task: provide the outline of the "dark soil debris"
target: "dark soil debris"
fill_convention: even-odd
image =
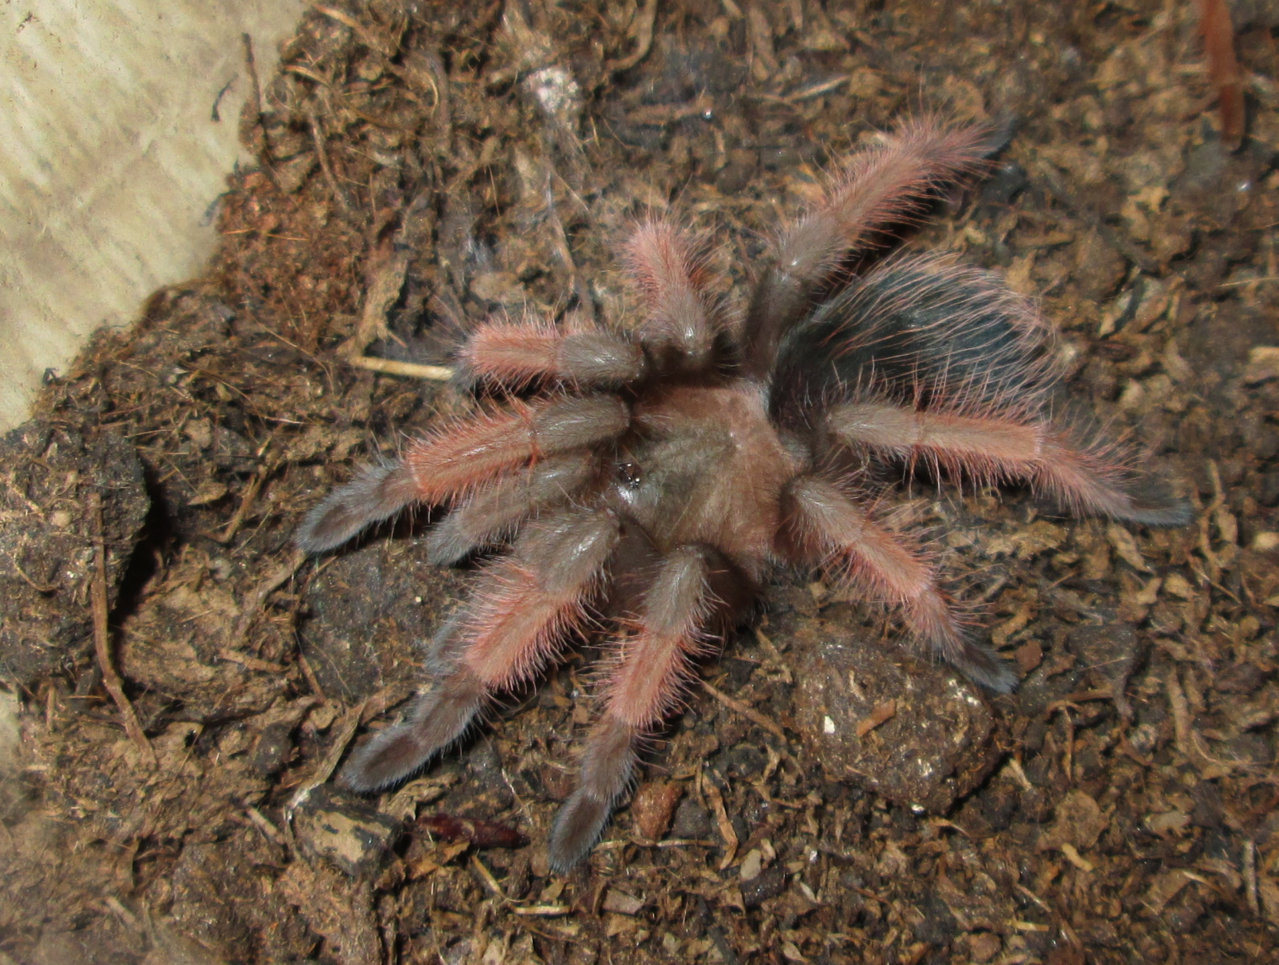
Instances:
[[[72,374],[47,386],[32,422],[5,438],[0,501],[0,673],[21,707],[19,759],[2,759],[0,957],[7,961],[904,962],[1258,961],[1279,955],[1279,803],[1275,611],[1279,603],[1279,255],[1275,24],[1260,4],[1235,11],[1237,51],[1249,115],[1240,147],[1223,143],[1194,3],[751,3],[336,2],[310,8],[242,129],[261,164],[233,176],[220,213],[223,243],[206,276],[155,294],[133,330],[98,335]],[[649,757],[646,786],[580,872],[548,875],[543,842],[556,799],[567,793],[586,664],[575,663],[413,782],[378,799],[355,799],[327,780],[363,724],[403,702],[418,682],[422,645],[455,602],[462,577],[427,565],[422,519],[398,521],[343,555],[304,562],[289,541],[303,511],[357,463],[466,405],[447,385],[391,374],[397,364],[438,363],[466,325],[497,311],[619,320],[632,304],[615,259],[629,221],[669,208],[722,240],[714,266],[741,281],[776,223],[819,189],[821,170],[869,132],[921,107],[1013,120],[1001,172],[916,242],[956,249],[1038,298],[1059,328],[1075,400],[1140,431],[1144,455],[1196,500],[1198,519],[1188,530],[1152,533],[1051,517],[1018,492],[944,501],[913,494],[995,643],[1026,677],[1018,693],[991,702],[894,649],[883,626],[814,586],[777,587],[764,625],[734,642]],[[844,765],[817,748],[826,719],[857,739]],[[852,672],[861,691],[844,701],[832,686]],[[818,713],[801,693],[827,673]]]

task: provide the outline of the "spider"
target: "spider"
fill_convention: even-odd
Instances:
[[[450,508],[427,537],[430,560],[447,565],[500,545],[507,547],[480,568],[468,600],[434,638],[427,661],[434,679],[403,720],[362,743],[346,763],[339,780],[367,794],[401,781],[459,738],[491,700],[542,673],[570,639],[605,623],[612,633],[577,786],[552,823],[548,853],[553,869],[568,870],[588,854],[632,777],[643,741],[679,706],[697,660],[747,617],[772,574],[785,567],[820,567],[841,587],[895,605],[911,639],[992,692],[1008,692],[1016,682],[1010,667],[967,633],[922,546],[890,527],[869,506],[887,465],[981,486],[1021,481],[1070,510],[1156,526],[1183,525],[1191,518],[1187,503],[1144,492],[1114,446],[1052,419],[1047,398],[1056,383],[1041,315],[988,274],[933,256],[882,255],[896,230],[923,219],[946,189],[982,173],[1000,138],[988,125],[910,120],[851,156],[819,204],[783,230],[740,321],[711,295],[700,248],[669,223],[654,220],[637,228],[627,250],[627,266],[642,292],[647,314],[632,331],[509,320],[483,322],[460,350],[462,372],[497,402],[409,444],[399,460],[370,467],[310,511],[296,539],[309,553],[327,552],[413,503]]]

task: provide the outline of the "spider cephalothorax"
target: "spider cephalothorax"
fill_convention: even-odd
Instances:
[[[629,246],[629,266],[647,299],[645,319],[627,332],[526,322],[489,322],[477,328],[459,354],[464,370],[506,401],[412,443],[398,462],[370,468],[311,511],[297,539],[309,552],[327,551],[410,504],[447,505],[450,512],[428,537],[432,560],[447,564],[501,543],[510,547],[480,570],[469,599],[431,645],[433,681],[403,722],[383,730],[355,752],[342,774],[347,785],[369,792],[403,779],[456,739],[492,698],[539,674],[574,633],[605,620],[613,641],[577,789],[557,816],[550,842],[551,863],[562,870],[585,856],[630,780],[638,744],[677,704],[693,659],[736,625],[777,566],[823,566],[833,580],[897,606],[910,637],[990,690],[1008,691],[1015,682],[1009,667],[964,632],[926,554],[865,509],[874,466],[893,461],[987,484],[1010,480],[1029,484],[1071,510],[1156,525],[1182,525],[1190,515],[1185,503],[1140,497],[1110,446],[1081,440],[1046,414],[1046,396],[1054,384],[1039,315],[990,276],[938,258],[897,256],[870,267],[889,230],[923,216],[942,188],[980,172],[993,141],[988,127],[915,121],[853,156],[822,202],[783,232],[739,325],[709,296],[699,259],[679,231],[661,222],[639,227]]]

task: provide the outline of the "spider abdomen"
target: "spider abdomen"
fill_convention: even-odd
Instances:
[[[915,407],[964,406],[1025,412],[1040,406],[1052,384],[1046,327],[1030,303],[1001,286],[987,273],[957,266],[941,258],[898,259],[878,267],[820,306],[786,335],[779,349],[773,383],[772,412],[784,424],[814,424],[821,410],[836,403],[879,397]]]

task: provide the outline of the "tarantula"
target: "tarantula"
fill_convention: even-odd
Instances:
[[[892,463],[979,485],[1024,482],[1068,509],[1157,526],[1184,525],[1190,514],[1185,503],[1142,494],[1114,448],[1053,421],[1045,410],[1054,379],[1041,315],[989,275],[937,257],[895,256],[875,263],[896,230],[924,217],[945,188],[980,175],[999,140],[990,127],[910,121],[851,157],[820,203],[783,231],[740,322],[712,297],[696,246],[666,222],[641,225],[628,245],[628,267],[644,294],[647,315],[632,332],[524,321],[490,321],[478,326],[459,353],[464,373],[504,401],[409,444],[400,461],[370,467],[309,513],[296,539],[307,552],[328,551],[413,503],[450,508],[428,537],[430,559],[447,565],[502,543],[510,548],[480,569],[469,599],[432,641],[428,663],[435,679],[404,720],[366,741],[348,761],[340,778],[356,791],[375,792],[410,775],[461,735],[490,700],[543,672],[569,638],[607,620],[614,634],[577,786],[554,821],[549,848],[552,867],[566,870],[586,856],[630,782],[641,743],[679,703],[694,662],[740,622],[779,566],[822,567],[837,584],[895,605],[912,638],[986,688],[1005,693],[1016,681],[1008,665],[965,633],[928,554],[866,509],[878,466]]]

